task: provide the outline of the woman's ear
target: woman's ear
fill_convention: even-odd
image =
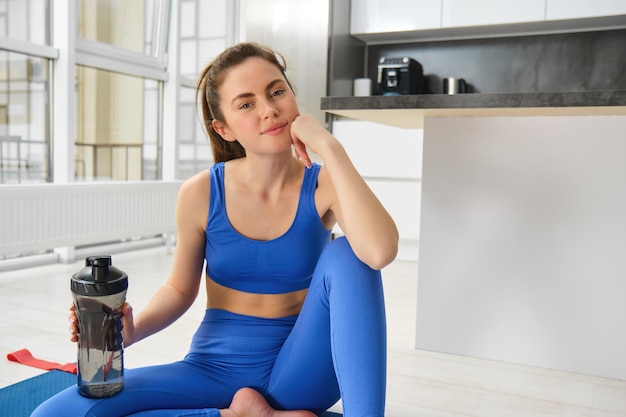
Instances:
[[[231,142],[232,142],[236,141],[229,128],[222,122],[214,119],[213,121],[212,119],[212,126],[215,131],[216,132],[225,140]]]

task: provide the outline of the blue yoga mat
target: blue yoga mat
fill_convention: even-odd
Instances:
[[[76,384],[77,379],[76,375],[61,371],[53,370],[40,375],[0,389],[0,416],[5,417],[29,417],[33,410],[41,403],[50,397],[73,384]]]
[[[50,397],[73,384],[76,384],[76,375],[61,371],[53,370],[40,375],[0,389],[0,417],[29,417],[33,410],[41,403]],[[341,417],[341,414],[330,412],[326,412],[319,417]]]

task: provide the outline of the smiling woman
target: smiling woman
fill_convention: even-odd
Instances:
[[[396,257],[398,236],[394,222],[365,183],[339,142],[311,115],[301,114],[281,59],[271,48],[246,42],[225,50],[203,71],[198,86],[205,125],[210,136],[216,163],[209,169],[192,176],[180,188],[176,213],[178,241],[170,277],[136,318],[129,303],[123,309],[125,347],[158,332],[179,318],[192,305],[200,290],[204,263],[206,267],[206,312],[184,361],[126,371],[124,391],[111,398],[97,400],[80,397],[75,388],[67,389],[40,406],[35,413],[37,417],[60,414],[67,416],[163,416],[204,415],[214,417],[271,415],[289,417],[314,417],[341,399],[345,417],[384,416],[386,384],[386,321],[380,270]],[[346,237],[330,241],[331,229],[338,223]],[[309,150],[321,156],[324,166],[310,162]]]

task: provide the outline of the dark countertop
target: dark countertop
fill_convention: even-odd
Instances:
[[[441,94],[390,96],[347,97],[322,97],[321,102],[321,110],[340,116],[362,120],[366,120],[410,128],[421,128],[425,117],[457,117],[520,116],[571,115],[626,115],[626,90],[612,90],[608,91],[574,92],[512,93],[485,94],[481,93],[449,95]]]

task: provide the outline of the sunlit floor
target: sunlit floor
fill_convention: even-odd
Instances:
[[[416,263],[397,261],[383,271],[388,320],[389,340],[387,417],[458,417],[464,416],[499,417],[584,416],[603,417],[626,417],[626,381],[616,380],[418,350],[413,349],[418,269]],[[70,264],[56,264],[0,273],[0,388],[44,372],[6,360],[6,354],[26,347],[37,357],[62,363],[75,361],[75,345],[69,342],[67,314],[71,301],[69,278],[84,265],[82,260]],[[191,336],[203,315],[205,299],[202,295],[190,310],[171,327],[127,349],[124,354],[127,368],[178,360],[186,353]],[[163,247],[112,255],[114,264],[129,274],[130,284],[128,298],[136,311],[140,310],[166,278],[173,258]],[[340,412],[341,403],[332,408]]]

